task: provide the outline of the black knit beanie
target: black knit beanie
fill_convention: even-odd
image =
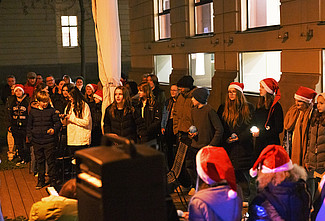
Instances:
[[[208,89],[204,88],[198,88],[193,91],[193,96],[198,102],[202,104],[206,104],[207,102],[208,96],[209,98],[209,93]]]
[[[190,88],[190,90],[193,86],[194,79],[190,76],[186,75],[188,76],[184,76],[177,82],[177,86],[179,87],[186,88]]]

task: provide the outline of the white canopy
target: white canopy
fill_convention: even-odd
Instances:
[[[93,18],[95,25],[96,39],[97,43],[99,76],[101,82],[103,86],[103,95],[102,112],[104,116],[106,107],[112,103],[114,99],[114,90],[116,86],[120,85],[121,69],[121,46],[120,31],[118,13],[118,4],[117,0],[92,0],[92,6]]]

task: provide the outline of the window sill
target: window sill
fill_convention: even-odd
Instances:
[[[250,92],[244,91],[244,95],[247,96],[251,96],[258,97],[259,95],[259,93],[257,92]]]
[[[266,26],[254,28],[248,29],[244,31],[239,31],[235,33],[239,34],[252,33],[263,32],[277,30],[281,29],[283,27],[280,25],[276,25],[272,26]]]
[[[192,36],[186,37],[192,39],[202,38],[213,37],[215,35],[212,31],[211,33],[199,34]]]
[[[155,42],[159,43],[162,42],[166,42],[171,41],[171,38],[165,38],[167,39],[162,39],[154,41]]]

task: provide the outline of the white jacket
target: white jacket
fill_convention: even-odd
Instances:
[[[89,145],[91,141],[92,120],[91,115],[90,109],[87,103],[84,103],[84,108],[82,112],[82,117],[84,118],[77,118],[73,110],[73,107],[71,107],[69,112],[70,116],[67,126],[67,144],[71,146],[74,146]],[[67,109],[66,107],[65,112],[66,114]]]

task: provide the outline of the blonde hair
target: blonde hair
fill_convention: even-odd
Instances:
[[[222,115],[223,118],[227,124],[234,128],[236,125],[240,126],[242,123],[249,124],[251,120],[251,115],[250,111],[249,106],[243,93],[242,93],[236,89],[236,97],[234,101],[230,100],[228,95],[227,97],[226,95],[225,108]]]
[[[288,171],[284,171],[273,173],[263,173],[259,171],[257,179],[258,183],[258,188],[261,190],[265,188],[269,183],[271,183],[275,186],[276,186],[282,183],[286,179],[293,182],[297,182],[300,178],[306,181],[307,177],[307,174],[304,168],[295,164],[294,164],[292,169]]]
[[[39,91],[36,95],[37,102],[38,101],[46,103],[50,102],[50,98],[48,93],[44,91]]]

